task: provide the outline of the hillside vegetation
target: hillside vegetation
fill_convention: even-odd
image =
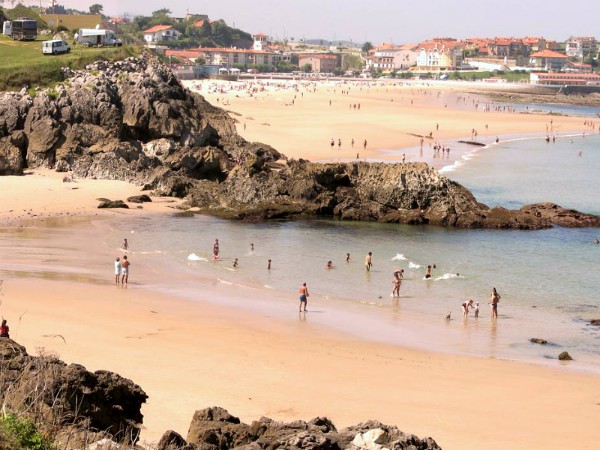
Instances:
[[[73,46],[70,54],[58,55],[42,55],[42,44],[43,40],[39,38],[35,41],[15,41],[5,36],[0,36],[0,90],[19,90],[24,87],[44,87],[60,81],[62,77],[61,68],[66,66],[75,69],[83,68],[88,64],[98,60],[112,61],[122,59],[137,54],[136,50],[130,47],[104,48],[86,48],[79,46]]]

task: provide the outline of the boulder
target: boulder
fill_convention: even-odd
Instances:
[[[115,373],[101,370],[91,373],[81,365],[73,364],[68,365],[52,355],[34,357],[27,354],[26,349],[10,339],[0,338],[0,392],[11,392],[3,399],[7,408],[18,408],[25,404],[38,411],[47,419],[48,423],[57,423],[68,418],[64,425],[79,427],[87,434],[97,431],[105,431],[104,437],[118,441],[137,442],[142,421],[141,407],[147,398],[146,393],[135,383]]]
[[[105,199],[99,203],[98,208],[122,208],[129,209],[129,207],[126,203],[121,200],[109,200]]]
[[[568,361],[573,360],[573,359],[567,351],[563,351],[558,355],[558,359],[562,361]]]
[[[163,434],[158,443],[155,450],[191,450],[194,448],[190,445],[188,445],[184,438],[178,433],[172,430],[168,430]]]
[[[524,206],[519,210],[525,213],[548,220],[552,223],[564,227],[572,228],[593,227],[600,227],[600,217],[590,214],[583,213],[576,210],[564,208],[554,203],[547,202],[545,203],[538,203]]]
[[[127,202],[133,203],[137,203],[152,202],[151,198],[147,195],[146,194],[142,194],[142,195],[131,196],[127,198]]]
[[[594,326],[600,326],[600,319],[594,319],[590,321],[590,324]]]
[[[25,159],[26,139],[25,134],[21,131],[16,131],[5,137],[0,137],[0,175],[21,175],[26,165]]]
[[[440,448],[432,438],[420,439],[415,436],[403,433],[395,427],[390,427],[375,421],[371,421],[339,431],[329,419],[320,417],[307,422],[300,420],[284,423],[263,417],[248,426],[222,408],[208,408],[195,412],[187,438],[188,444],[204,450],[223,450],[231,448],[248,450],[271,449],[300,449],[318,450],[365,449],[381,450],[385,448],[395,449],[436,450]]]
[[[544,345],[548,344],[548,341],[544,339],[538,338],[532,338],[531,337],[530,342],[538,344]]]

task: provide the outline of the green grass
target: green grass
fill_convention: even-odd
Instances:
[[[70,54],[58,55],[42,55],[42,44],[43,40],[39,38],[35,41],[15,41],[4,36],[0,36],[0,90],[19,90],[23,87],[49,86],[61,80],[61,68],[66,66],[76,69],[82,68],[86,65],[98,60],[119,60],[137,53],[132,47],[103,48],[72,46]]]

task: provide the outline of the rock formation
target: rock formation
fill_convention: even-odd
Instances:
[[[181,450],[186,449],[209,450],[226,450],[230,449],[247,450],[275,449],[338,450],[344,449],[355,450],[380,450],[389,449],[434,450],[441,449],[432,438],[421,439],[413,435],[404,433],[394,426],[388,426],[376,421],[370,421],[338,431],[329,419],[320,417],[307,422],[301,420],[285,423],[278,422],[264,417],[247,426],[223,408],[214,407],[196,411],[191,422],[186,440],[173,431],[167,431],[159,443],[158,450]]]
[[[83,366],[76,364],[69,365],[50,355],[36,357],[28,355],[25,348],[8,338],[0,338],[0,392],[3,404],[11,411],[27,406],[27,413],[35,415],[47,424],[70,427],[69,435],[74,442],[76,435],[89,437],[97,432],[106,432],[118,441],[128,440],[133,443],[138,439],[142,421],[141,407],[148,395],[136,384],[112,372],[100,370],[93,373],[86,370]]]
[[[468,190],[421,163],[397,164],[370,163],[318,164],[302,160],[290,160],[268,145],[247,142],[236,133],[234,120],[226,112],[207,103],[204,98],[183,88],[169,69],[147,57],[111,63],[98,62],[81,71],[65,70],[66,81],[52,89],[38,90],[34,98],[25,91],[0,94],[0,174],[20,174],[25,168],[48,167],[62,172],[71,171],[78,177],[126,180],[161,194],[189,198],[189,205],[198,207],[207,212],[235,219],[258,220],[321,215],[346,220],[373,220],[386,222],[481,228],[540,229],[558,223],[570,226],[598,226],[600,219],[574,211],[552,208],[526,207],[519,211],[488,207],[478,202]]]

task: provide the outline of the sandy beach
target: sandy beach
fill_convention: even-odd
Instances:
[[[289,319],[274,318],[267,312],[241,311],[206,301],[214,292],[199,292],[195,301],[153,292],[144,285],[133,283],[126,289],[115,286],[109,273],[105,284],[22,277],[4,274],[0,262],[0,278],[5,280],[0,314],[9,320],[13,338],[34,354],[43,350],[57,353],[65,362],[84,364],[89,370],[110,369],[138,383],[148,393],[142,441],[155,442],[167,428],[185,435],[194,410],[220,405],[247,422],[266,416],[279,420],[306,419],[327,415],[339,428],[373,418],[423,437],[431,436],[445,449],[595,449],[600,438],[600,376],[570,371],[558,364],[553,368],[499,360],[458,356],[421,351],[362,340],[316,326],[308,317],[299,320],[296,303],[290,304]],[[439,104],[444,94],[455,100],[456,93],[424,94],[416,88],[372,88],[366,93],[352,87],[348,96],[337,87],[319,87],[318,92],[299,94],[292,91],[278,91],[254,98],[228,95],[226,109],[237,112],[238,130],[247,140],[266,142],[291,157],[321,160],[357,157],[349,139],[355,138],[355,146],[368,139],[367,153],[359,149],[360,158],[386,159],[384,150],[419,146],[418,139],[406,133],[433,134],[437,141],[468,137],[473,127],[486,139],[509,134],[544,133],[549,117],[495,112],[486,113]],[[96,198],[122,199],[140,193],[140,188],[116,181],[79,180],[64,184],[60,173],[37,171],[23,177],[0,177],[0,219],[5,229],[44,225],[43,220],[74,215],[95,218],[140,214],[142,210],[98,211]],[[553,127],[559,133],[583,129],[581,118],[553,117]],[[143,212],[161,214],[172,211],[173,199],[157,199],[144,206]],[[342,150],[330,150],[330,139],[343,139]],[[214,92],[206,97],[212,102],[224,96]],[[347,107],[360,102],[360,110]]]
[[[439,169],[463,155],[456,151],[443,161],[432,157],[430,145],[437,142],[449,145],[458,139],[471,139],[473,129],[477,132],[477,140],[487,144],[510,135],[537,134],[541,136],[580,133],[585,130],[582,118],[492,111],[485,112],[486,104],[492,104],[480,95],[461,93],[456,84],[404,83],[398,81],[345,83],[333,82],[299,85],[289,81],[284,87],[264,81],[250,97],[244,88],[249,82],[234,83],[211,81],[184,81],[186,86],[203,95],[212,103],[222,107],[236,120],[238,133],[248,140],[268,143],[289,157],[313,160],[355,160],[358,153],[359,159],[401,161],[404,152],[407,162],[423,161]],[[427,136],[431,134],[432,139],[425,139],[422,154],[418,151],[421,139],[415,135]],[[485,93],[486,86],[479,83],[476,87]],[[465,84],[464,89],[473,90],[473,84]],[[368,148],[363,148],[366,139]],[[335,146],[330,145],[333,138]]]

